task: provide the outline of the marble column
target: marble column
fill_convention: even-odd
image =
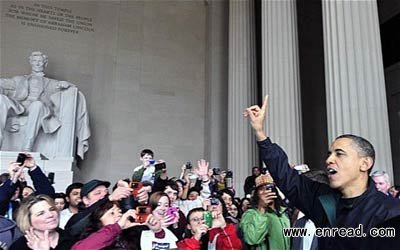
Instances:
[[[274,1],[262,0],[262,78],[263,96],[269,93],[269,104],[266,125],[267,132],[273,141],[277,143],[284,148],[289,158],[289,163],[296,164],[303,164],[303,151],[300,90],[297,23],[296,4],[296,0]]]
[[[228,134],[227,128],[228,124],[227,114],[228,98],[228,50],[229,20],[229,0],[220,0],[218,1],[207,1],[207,42],[206,73],[206,102],[205,133],[205,154],[206,158],[210,163],[212,168],[217,167],[226,167],[227,161],[227,149],[226,145]]]
[[[339,135],[349,133],[359,135],[367,139],[374,145],[376,152],[376,160],[374,169],[386,170],[391,177],[393,173],[391,151],[389,135],[388,116],[380,37],[377,5],[376,1],[326,1],[322,1],[325,65],[328,127],[328,134],[330,142]]]
[[[256,68],[255,45],[254,0],[234,0],[230,1],[229,12],[229,71],[228,109],[228,168],[234,171],[234,187],[238,197],[244,194],[243,187],[245,178],[250,174],[252,166],[257,163],[256,148],[255,140],[249,123],[242,115],[245,108],[256,103]]]

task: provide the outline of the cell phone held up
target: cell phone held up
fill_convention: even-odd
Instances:
[[[16,162],[19,163],[20,166],[24,165],[25,161],[27,157],[27,155],[23,153],[19,153],[17,157],[17,158]]]
[[[153,166],[155,166],[155,170],[156,172],[159,171],[164,171],[165,173],[166,169],[166,163],[164,162],[160,162],[162,163],[158,163]]]
[[[151,212],[151,208],[148,206],[140,206],[136,207],[136,217],[135,222],[138,223],[145,223],[148,217]]]
[[[130,183],[130,187],[134,190],[132,192],[133,198],[136,198],[140,190],[143,186],[143,183],[142,182],[134,181],[133,181]]]
[[[267,184],[266,186],[265,184],[265,189],[275,193],[277,193],[277,190],[275,184]]]
[[[179,212],[179,208],[175,207],[169,207],[166,213],[170,218],[167,222],[171,222],[175,220],[176,217],[176,213]]]

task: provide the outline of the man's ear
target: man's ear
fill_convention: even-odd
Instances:
[[[67,196],[65,197],[67,202],[69,203],[70,201],[69,197]]]
[[[89,203],[89,199],[85,196],[83,198],[82,196],[82,201],[86,207]]]
[[[362,160],[360,170],[363,172],[367,172],[368,170],[372,168],[373,164],[373,159],[370,157],[363,157]]]
[[[190,224],[186,224],[188,225],[186,226],[189,231],[191,231],[191,227]]]

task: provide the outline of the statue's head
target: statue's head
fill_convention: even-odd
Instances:
[[[32,67],[32,71],[37,72],[43,72],[44,68],[47,67],[48,61],[48,56],[39,51],[34,51],[36,52],[32,52],[29,58],[29,63],[30,63]]]

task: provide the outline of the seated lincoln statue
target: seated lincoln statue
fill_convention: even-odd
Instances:
[[[90,135],[86,106],[86,102],[83,94],[79,92],[73,84],[66,81],[61,81],[45,77],[44,70],[48,63],[48,57],[41,52],[37,51],[30,54],[29,60],[32,70],[30,74],[26,75],[0,79],[0,150],[31,151],[36,150],[35,146],[39,133],[51,139],[43,139],[45,145],[49,140],[58,141],[56,144],[62,145],[66,140],[71,140],[70,145],[77,145],[76,152],[83,160],[83,154],[88,150],[88,139]],[[12,138],[23,131],[23,135],[19,136],[17,140]],[[67,138],[53,137],[57,133]],[[68,132],[60,132],[64,125]],[[55,146],[53,145],[49,147],[53,150]],[[73,141],[77,138],[78,142]]]

